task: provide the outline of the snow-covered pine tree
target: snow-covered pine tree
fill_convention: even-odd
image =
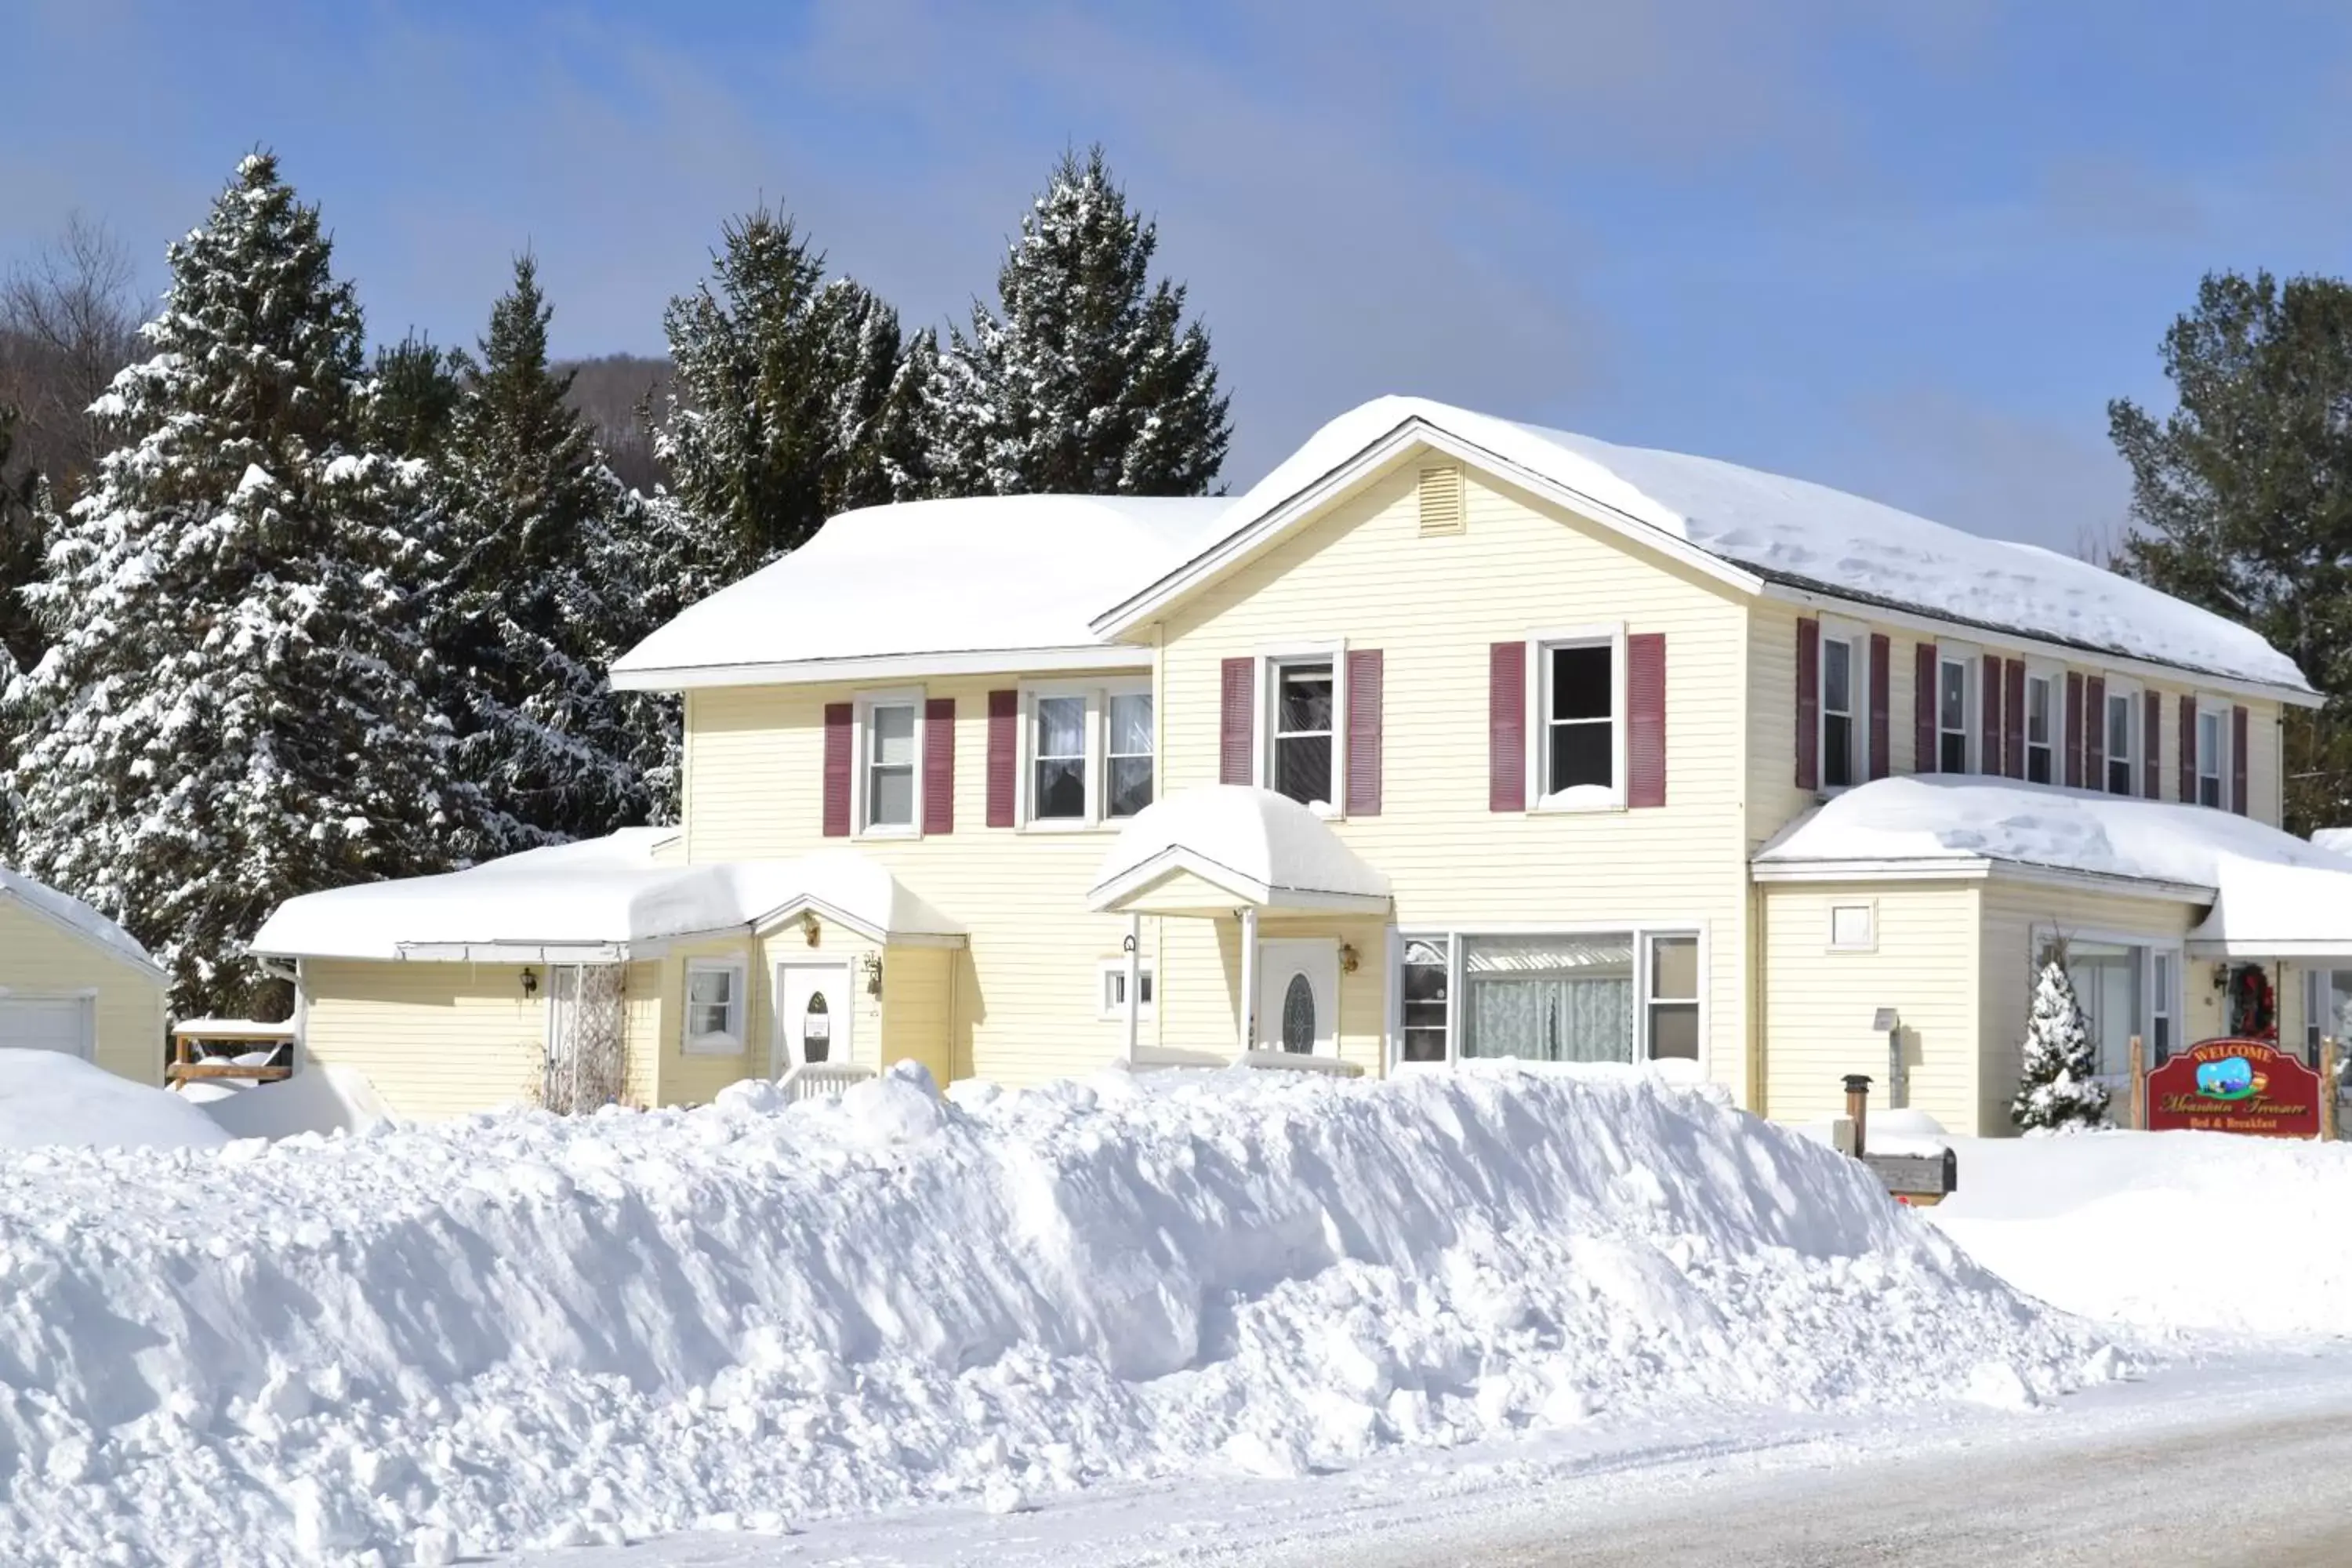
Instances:
[[[2109,1103],[2108,1090],[2096,1080],[2097,1062],[2078,1001],[2061,958],[2053,954],[2045,959],[2038,977],[2023,1046],[2021,1084],[2012,1105],[2012,1121],[2021,1130],[2096,1127],[2105,1123]]]
[[[900,498],[882,458],[886,448],[906,443],[892,390],[901,384],[902,339],[896,311],[853,280],[824,280],[824,260],[782,216],[762,208],[726,226],[711,279],[670,302],[664,318],[676,374],[656,447],[687,516],[701,525],[691,568],[729,583],[804,542],[833,512]]]
[[[935,494],[1066,492],[1178,496],[1204,494],[1217,477],[1230,442],[1229,398],[1220,394],[1207,333],[1198,321],[1183,321],[1184,287],[1150,279],[1157,227],[1132,213],[1097,145],[1082,160],[1066,153],[1023,225],[999,273],[999,310],[975,302],[970,333],[953,328],[930,394]]]
[[[663,722],[647,700],[613,691],[604,668],[646,630],[635,553],[607,547],[632,500],[607,468],[584,419],[568,402],[571,377],[550,370],[547,327],[551,316],[528,254],[515,260],[512,289],[495,303],[478,359],[454,354],[457,385],[428,542],[434,558],[424,595],[435,692],[456,731],[453,770],[481,791],[495,847],[503,851],[600,834],[647,820],[653,803],[643,773],[650,729]],[[434,382],[423,365],[410,365],[415,390],[429,395]]]
[[[421,334],[412,332],[398,343],[379,348],[374,357],[372,395],[367,403],[366,432],[373,446],[396,458],[438,460],[449,440],[461,389],[459,374],[465,362],[459,351],[440,349]]]
[[[267,985],[242,944],[283,898],[358,880],[443,868],[472,851],[472,801],[444,776],[448,736],[415,683],[423,650],[401,583],[415,563],[414,468],[360,442],[366,384],[362,317],[351,285],[335,280],[316,208],[301,204],[264,152],[245,158],[202,226],[169,247],[172,283],[161,315],[142,330],[151,356],[121,372],[100,403],[121,441],[58,528],[43,578],[27,593],[55,643],[5,696],[24,741],[4,780],[21,805],[13,851],[25,870],[87,900],[138,934],[173,973],[178,1012],[243,1011]]]

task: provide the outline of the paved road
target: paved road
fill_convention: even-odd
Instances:
[[[1553,1525],[1456,1535],[1442,1547],[1355,1548],[1347,1554],[1352,1568],[1579,1568],[1598,1564],[1738,1564],[1742,1568],[1874,1568],[1893,1564],[1998,1564],[2002,1568],[2138,1564],[2340,1568],[2352,1563],[2352,1414],[2341,1410],[2105,1439],[2088,1447],[2003,1444],[1927,1459],[1874,1459],[1811,1473],[1697,1478]]]

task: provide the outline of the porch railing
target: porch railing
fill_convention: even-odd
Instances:
[[[1253,1050],[1236,1058],[1233,1054],[1139,1045],[1127,1063],[1131,1071],[1143,1071],[1181,1068],[1221,1069],[1237,1066],[1251,1069],[1311,1073],[1350,1078],[1361,1077],[1361,1067],[1332,1057],[1274,1050]]]
[[[825,1062],[796,1065],[787,1071],[780,1081],[780,1087],[787,1100],[793,1101],[837,1096],[854,1084],[876,1078],[876,1070],[870,1067],[851,1063]]]

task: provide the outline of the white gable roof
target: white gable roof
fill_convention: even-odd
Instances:
[[[1384,910],[1391,894],[1387,879],[1349,849],[1326,821],[1295,800],[1265,789],[1241,785],[1218,785],[1176,791],[1147,807],[1123,827],[1103,861],[1088,900],[1094,909],[1117,909],[1129,896],[1176,872],[1187,872],[1232,895],[1236,905]]]
[[[0,866],[0,903],[12,900],[117,956],[161,975],[162,972],[146,949],[124,929],[86,903],[5,866]]]
[[[1220,533],[1220,549],[1401,429],[1416,425],[1475,451],[1507,474],[1515,469],[1665,543],[1692,549],[1769,581],[2058,643],[2297,691],[2311,689],[2292,660],[2246,627],[2091,564],[2031,545],[1988,539],[1824,486],[1704,458],[1622,446],[1411,397],[1383,397],[1341,414],[1234,502]],[[1108,630],[1147,596],[1139,592],[1096,624]]]
[[[823,661],[1081,649],[1097,665],[1110,650],[1087,623],[1106,605],[1165,572],[1208,542],[1230,503],[1223,499],[1110,498],[1048,495],[918,501],[849,511],[831,519],[807,544],[683,612],[614,663],[615,686],[663,688],[761,678],[792,679],[797,667]]]

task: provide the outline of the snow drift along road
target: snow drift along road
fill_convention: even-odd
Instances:
[[[2095,1331],[2018,1296],[1893,1204],[1851,1162],[1693,1093],[1626,1073],[1432,1075],[1368,1086],[1244,1073],[1097,1081],[1013,1095],[964,1086],[950,1104],[906,1069],[831,1102],[782,1108],[767,1084],[741,1086],[713,1109],[562,1121],[525,1113],[209,1151],[0,1155],[0,1560],[55,1560],[120,1545],[134,1561],[277,1563],[374,1546],[395,1563],[533,1542],[572,1542],[964,1495],[1003,1509],[1053,1489],[1207,1463],[1267,1473],[1346,1461],[1386,1443],[1453,1441],[1593,1415],[1729,1401],[1810,1408],[1958,1397],[2021,1404],[2121,1369]]]

